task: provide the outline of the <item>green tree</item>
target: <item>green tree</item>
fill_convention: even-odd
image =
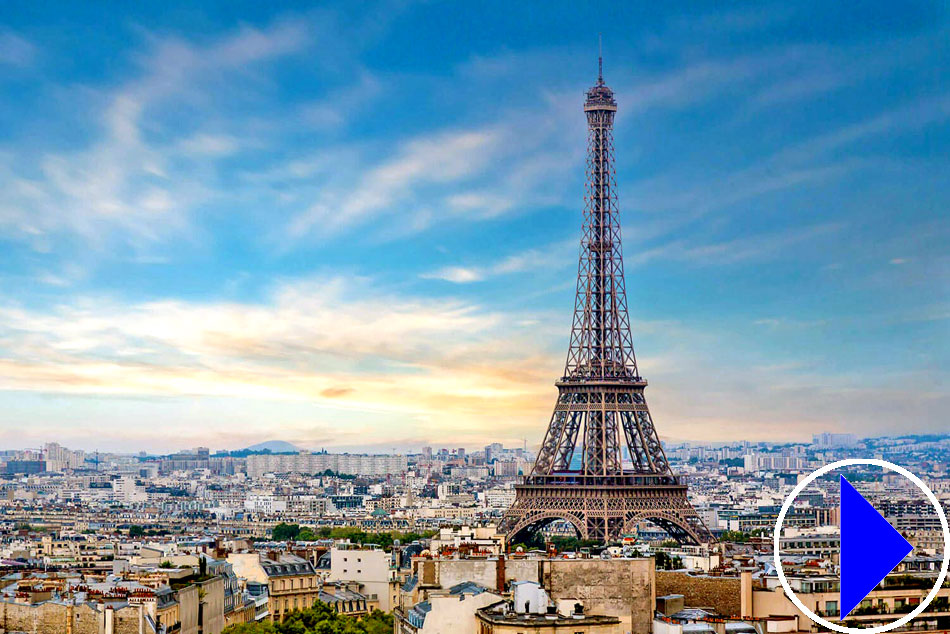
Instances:
[[[144,528],[139,525],[130,525],[128,533],[129,537],[139,537],[144,536],[145,532]]]
[[[396,539],[400,540],[402,544],[410,543],[416,540],[431,537],[436,531],[426,531],[421,533],[413,532],[386,531],[377,533],[364,531],[356,527],[320,527],[316,529],[308,527],[298,527],[298,531],[293,538],[302,541],[314,541],[320,539],[331,539],[342,540],[347,539],[356,544],[376,544],[386,550],[391,549]],[[297,525],[278,525],[273,531],[284,530],[280,526],[287,526],[291,529]],[[274,531],[274,539],[279,539]]]
[[[314,533],[310,527],[302,527],[296,539],[300,541],[315,541],[319,539],[318,535]]]
[[[230,626],[223,631],[228,634],[276,634],[277,630],[272,622],[267,621],[263,622],[245,623]]]
[[[368,634],[389,634],[394,631],[394,619],[393,615],[377,610],[373,610],[373,612],[364,618],[362,622]]]
[[[281,522],[273,528],[271,534],[273,540],[282,541],[296,539],[300,532],[300,526],[297,524],[289,524]]]
[[[225,629],[223,634],[390,634],[393,630],[393,616],[376,610],[361,619],[345,615],[341,615],[328,605],[321,601],[312,607],[304,610],[296,610],[289,613],[281,623],[253,623],[234,625]]]
[[[750,535],[747,533],[739,531],[727,530],[721,534],[720,542],[749,542]]]

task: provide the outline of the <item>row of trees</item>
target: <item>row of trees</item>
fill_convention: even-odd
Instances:
[[[224,630],[224,634],[392,634],[394,627],[394,616],[377,610],[360,619],[351,616],[341,615],[328,605],[319,601],[314,607],[303,610],[292,611],[281,623],[264,622],[233,625]]]
[[[587,548],[598,549],[603,547],[603,542],[595,540],[585,540],[570,536],[554,536],[547,540],[543,534],[539,531],[534,531],[526,541],[512,544],[512,550],[517,549],[519,546],[525,550],[545,550],[547,546],[548,541],[560,552],[575,552],[583,548]]]
[[[398,539],[403,544],[434,535],[436,531],[427,531],[422,533],[393,531],[376,533],[363,531],[355,527],[325,527],[313,528],[294,524],[280,523],[273,528],[271,534],[272,539],[279,541],[293,540],[300,541],[314,541],[320,539],[349,540],[354,543],[361,544],[377,544],[386,550],[392,547],[394,540]]]
[[[742,543],[747,542],[753,537],[758,537],[771,534],[771,530],[763,528],[759,528],[748,532],[729,530],[724,531],[720,537],[720,542],[729,542]]]
[[[154,536],[162,536],[170,534],[168,530],[163,528],[153,529],[147,529],[140,525],[129,525],[128,534],[131,537]]]

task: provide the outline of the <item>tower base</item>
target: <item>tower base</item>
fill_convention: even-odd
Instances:
[[[573,525],[581,539],[607,542],[620,540],[624,534],[631,534],[640,522],[647,520],[657,525],[681,543],[704,544],[716,541],[687,499],[687,485],[681,484],[639,486],[631,485],[615,485],[526,483],[516,486],[516,500],[506,513],[499,527],[499,532],[505,532],[508,543],[514,543],[527,534],[558,520],[564,520]]]

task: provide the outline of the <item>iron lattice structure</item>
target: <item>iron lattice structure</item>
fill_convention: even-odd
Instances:
[[[588,124],[587,186],[573,322],[564,375],[556,384],[559,393],[555,409],[532,471],[516,489],[516,499],[500,525],[511,543],[520,534],[561,519],[571,523],[582,538],[610,541],[632,531],[641,522],[648,519],[682,542],[709,543],[713,538],[687,499],[687,483],[671,471],[643,394],[647,383],[639,374],[631,334],[626,297],[614,169],[613,122],[617,104],[612,91],[604,84],[601,61],[597,84],[587,92],[584,108]]]

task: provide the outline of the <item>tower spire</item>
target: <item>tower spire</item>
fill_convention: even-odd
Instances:
[[[602,49],[602,37],[600,33],[598,36],[598,85],[604,85],[603,76]]]

